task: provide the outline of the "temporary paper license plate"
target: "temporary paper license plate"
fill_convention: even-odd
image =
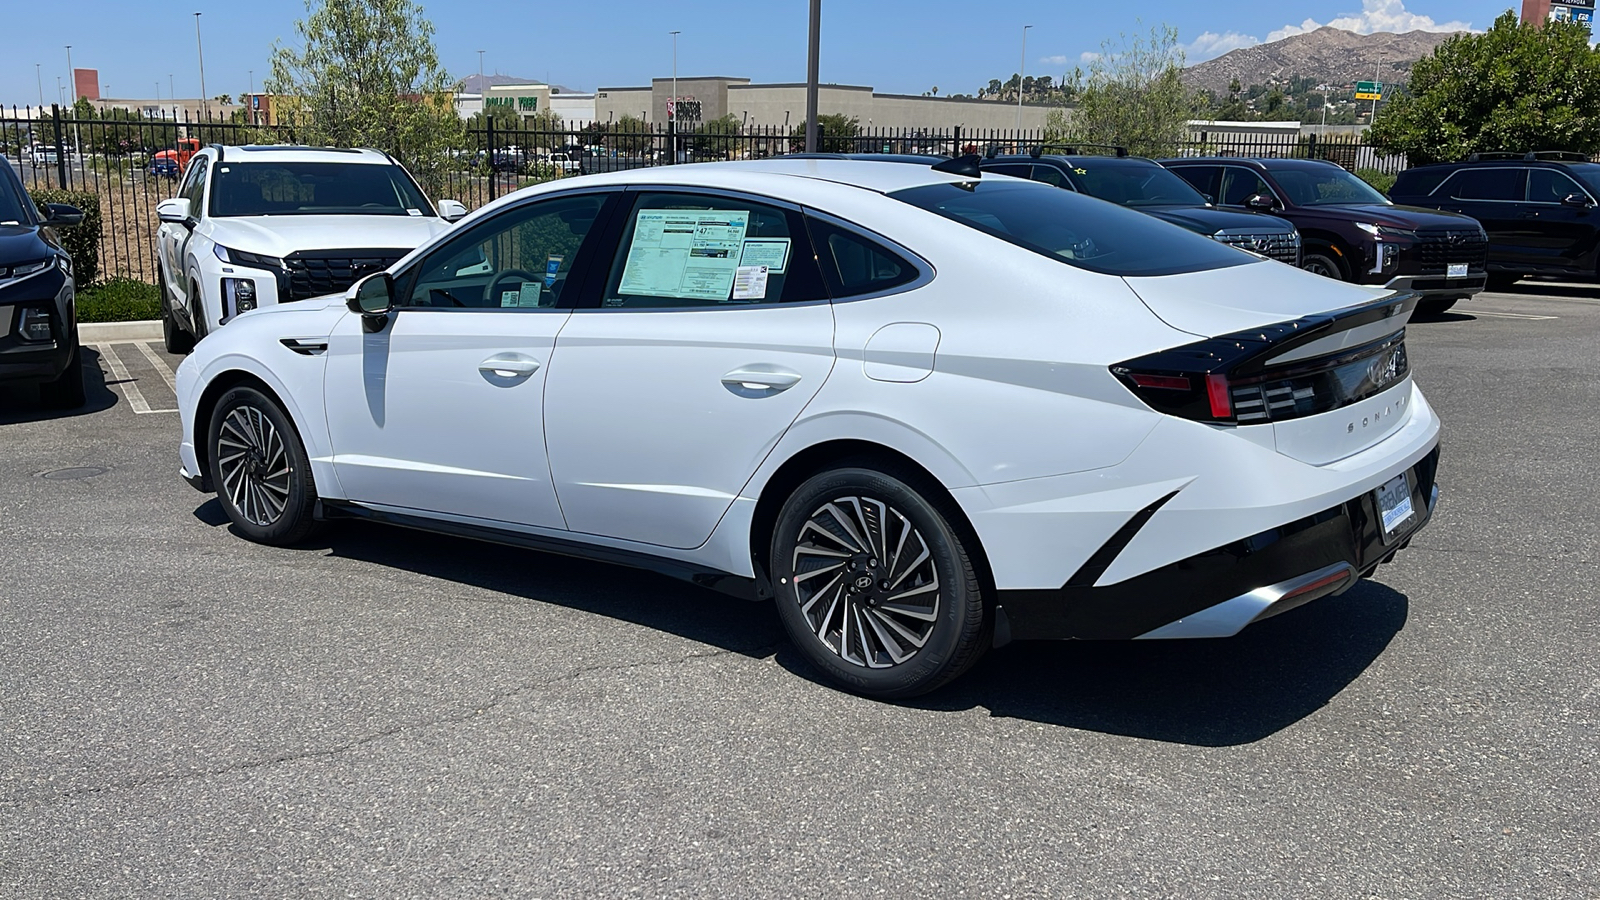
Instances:
[[[1403,472],[1376,490],[1377,504],[1383,524],[1384,535],[1386,539],[1393,535],[1397,528],[1410,519],[1414,514],[1409,484],[1406,476]]]
[[[1464,263],[1460,264],[1449,264],[1447,270],[1447,278],[1462,278],[1468,276],[1468,264]]]

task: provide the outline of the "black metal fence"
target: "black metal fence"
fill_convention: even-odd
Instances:
[[[100,274],[155,280],[156,204],[174,194],[191,154],[206,145],[287,144],[302,140],[294,127],[237,121],[162,118],[111,109],[92,118],[70,118],[70,110],[55,107],[0,110],[0,154],[10,159],[28,189],[57,188],[96,194],[101,212]],[[678,131],[630,120],[559,130],[485,128],[465,130],[442,164],[431,166],[434,197],[456,199],[472,209],[519,188],[554,179],[622,169],[714,160],[764,158],[804,150],[799,128],[760,126],[720,130],[717,122]],[[1046,135],[1036,131],[978,130],[956,126],[945,129],[861,129],[851,134],[822,134],[819,149],[825,152],[949,155],[1026,152],[1046,144]],[[1177,149],[1177,155],[1327,158],[1354,171],[1368,168],[1392,174],[1405,168],[1404,158],[1378,155],[1355,135],[1305,136],[1292,132],[1286,135],[1206,133]]]

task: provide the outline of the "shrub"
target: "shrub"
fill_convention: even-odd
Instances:
[[[98,193],[39,188],[30,192],[32,198],[42,211],[47,203],[64,203],[83,210],[84,216],[81,225],[57,229],[63,242],[73,261],[75,281],[80,285],[92,284],[99,275],[99,249],[101,238],[102,217]]]
[[[1376,169],[1369,168],[1357,169],[1355,175],[1386,196],[1397,180],[1397,175],[1386,173]]]
[[[80,322],[114,322],[152,320],[160,317],[160,291],[155,285],[117,275],[99,284],[79,289],[77,296],[77,313]]]

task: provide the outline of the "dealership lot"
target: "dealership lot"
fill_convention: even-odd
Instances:
[[[902,707],[858,699],[819,685],[785,641],[771,606],[744,603],[641,572],[375,526],[342,525],[306,548],[274,550],[233,537],[217,504],[177,480],[172,358],[148,341],[90,347],[90,407],[71,417],[35,413],[15,391],[0,395],[0,705],[6,720],[0,775],[0,897],[791,895],[1299,897],[1600,897],[1600,634],[1593,589],[1600,576],[1600,389],[1600,300],[1593,288],[1526,283],[1514,293],[1486,294],[1409,331],[1416,376],[1445,421],[1441,512],[1405,555],[1356,588],[1213,643],[1019,644],[993,654],[954,686]]]

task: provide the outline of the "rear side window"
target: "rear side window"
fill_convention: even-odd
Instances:
[[[1499,201],[1520,201],[1524,200],[1525,169],[1514,167],[1497,167],[1459,170],[1444,186],[1450,198],[1462,200]]]
[[[807,222],[818,252],[825,280],[833,297],[839,299],[885,292],[909,283],[918,277],[919,270],[899,255],[867,237],[813,217],[808,217]]]
[[[1030,166],[1027,164],[1009,163],[982,166],[984,171],[989,171],[1003,175],[1021,178],[1028,178]]]
[[[1104,274],[1120,276],[1159,276],[1223,268],[1257,261],[1255,257],[1142,213],[1043,185],[977,181],[930,185],[893,192],[891,197],[1069,265]]]
[[[1032,167],[1032,180],[1048,184],[1059,188],[1074,189],[1065,176],[1058,168],[1050,165],[1037,164]]]

